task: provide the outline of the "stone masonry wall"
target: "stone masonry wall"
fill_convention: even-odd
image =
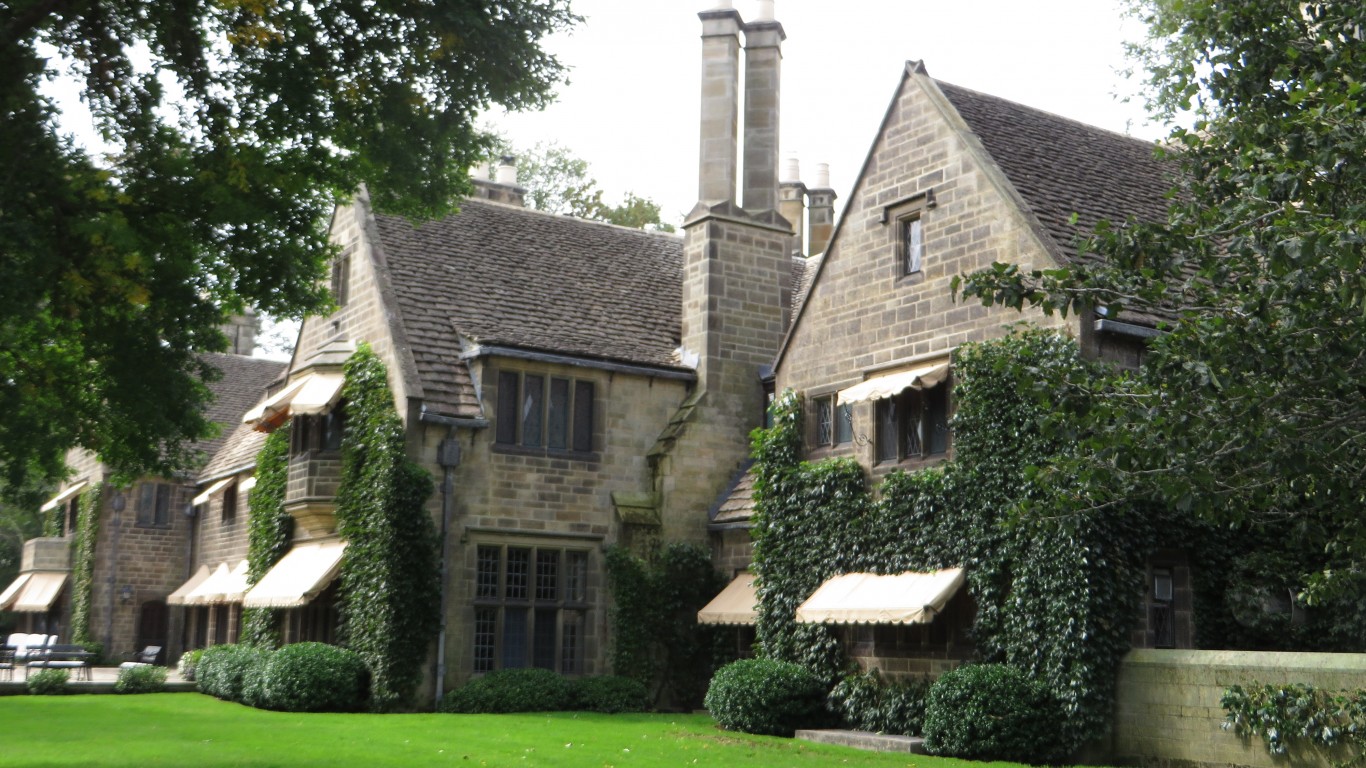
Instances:
[[[1260,740],[1245,742],[1232,732],[1221,729],[1226,715],[1219,701],[1227,686],[1255,682],[1273,684],[1300,683],[1331,690],[1366,690],[1366,654],[1289,653],[1142,649],[1129,652],[1120,666],[1111,756],[1119,764],[1162,766],[1254,766],[1258,768],[1283,768],[1288,765],[1325,768],[1343,755],[1292,752],[1292,759],[1273,758]]]
[[[246,558],[249,544],[249,493],[238,490],[236,512],[230,518],[223,518],[225,494],[221,491],[213,496],[203,508],[197,521],[197,537],[195,561],[190,569],[191,574],[200,565],[207,565],[212,569],[221,563],[227,563],[230,569]],[[250,472],[238,475],[235,481],[239,484],[251,476]]]
[[[1024,218],[1012,204],[999,175],[983,168],[971,151],[960,121],[950,121],[941,109],[941,100],[918,76],[906,79],[846,211],[777,369],[777,389],[793,388],[807,397],[834,393],[882,370],[913,367],[913,363],[947,355],[961,344],[1005,335],[1005,325],[1023,320],[1059,327],[1064,322],[1041,314],[953,301],[951,282],[955,276],[1001,261],[1041,267],[1052,263]],[[901,276],[895,209],[884,223],[885,208],[932,191],[936,206],[921,211],[924,249],[922,272]],[[854,435],[872,438],[873,404],[865,402],[854,407]],[[866,467],[874,465],[872,439],[840,448],[838,453],[855,455]]]

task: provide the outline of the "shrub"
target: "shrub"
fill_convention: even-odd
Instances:
[[[639,712],[647,711],[649,707],[649,694],[645,685],[637,679],[620,676],[600,676],[579,679],[574,685],[577,695],[577,709],[604,713]]]
[[[829,708],[840,716],[847,725],[858,730],[889,734],[918,735],[923,725],[926,698],[930,683],[927,679],[885,680],[875,669],[867,673],[847,675],[830,693],[827,700]]]
[[[242,669],[240,694],[236,701],[250,707],[265,709],[273,708],[266,693],[266,670],[273,655],[272,651],[253,646],[245,646],[250,649]]]
[[[181,656],[177,664],[177,669],[182,679],[186,681],[194,681],[198,664],[203,652],[202,648],[196,650],[188,651]]]
[[[196,669],[196,677],[201,691],[221,699],[244,703],[244,678],[254,678],[259,672],[258,667],[263,666],[269,655],[268,651],[250,646],[240,645],[217,645],[204,650]]]
[[[368,672],[364,661],[353,651],[321,643],[308,642],[289,645],[272,654],[264,668],[264,696],[269,708],[294,712],[342,712],[359,710],[364,706],[367,694]]]
[[[960,667],[943,675],[930,687],[924,723],[925,748],[930,754],[978,760],[1003,760],[1034,763],[1055,762],[1066,756],[1060,753],[1062,712],[1055,698],[1046,686],[1017,668],[1002,664],[980,664]]]
[[[474,679],[444,697],[439,711],[457,713],[499,713],[555,711],[573,708],[575,693],[570,682],[551,670],[528,668],[498,670]]]
[[[735,662],[720,669],[712,679],[704,702],[710,713],[723,728],[751,733],[790,736],[797,729],[820,723],[826,691],[817,678],[807,669],[797,664],[768,659],[747,659]]]
[[[66,669],[44,669],[31,674],[27,679],[27,688],[32,695],[57,695],[66,693],[69,674]]]
[[[167,678],[167,670],[163,667],[147,665],[121,668],[113,690],[117,693],[124,694],[156,693],[164,691]]]

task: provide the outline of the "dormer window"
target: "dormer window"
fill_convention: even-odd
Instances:
[[[922,221],[918,214],[899,220],[900,238],[900,249],[902,257],[902,275],[911,275],[921,272],[924,247]]]
[[[595,386],[593,382],[561,377],[502,370],[498,375],[496,441],[498,445],[556,453],[592,453],[593,447]]]

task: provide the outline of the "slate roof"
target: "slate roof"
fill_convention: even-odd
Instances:
[[[1167,211],[1166,194],[1174,181],[1174,164],[1154,158],[1155,143],[1104,130],[1007,100],[936,80],[938,86],[1023,198],[1043,229],[1045,245],[1055,257],[1065,262],[1076,259],[1075,238],[1090,233],[1101,218],[1119,224],[1131,216],[1144,221],[1164,221]],[[1074,211],[1079,218],[1075,224],[1069,223]]]
[[[285,370],[286,363],[238,355],[212,353],[201,356],[205,361],[220,371],[221,377],[208,385],[214,396],[206,411],[207,418],[220,426],[220,433],[215,437],[197,442],[195,447],[211,458],[206,468],[219,465],[219,457],[225,446],[233,445],[242,415],[259,401],[269,384]]]
[[[675,355],[680,342],[683,242],[678,235],[637,230],[476,199],[462,201],[460,212],[439,221],[414,224],[405,218],[375,214],[376,234],[398,307],[399,317],[417,368],[428,410],[471,419],[482,415],[466,365],[460,361],[462,338],[478,344],[686,371]],[[805,274],[805,259],[795,259],[793,275]]]
[[[725,500],[719,507],[711,521],[712,524],[738,523],[748,521],[752,516],[755,510],[755,505],[753,497],[755,474],[755,470],[751,467],[735,482]]]

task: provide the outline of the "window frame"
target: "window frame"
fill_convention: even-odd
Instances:
[[[175,487],[169,483],[151,482],[142,482],[135,485],[134,514],[135,526],[140,528],[159,529],[171,528],[171,509]],[[150,500],[146,497],[150,488]]]
[[[494,415],[495,419],[493,447],[500,452],[574,458],[592,460],[596,455],[598,426],[597,381],[566,375],[506,368],[497,370]],[[528,387],[529,380],[536,383]]]
[[[307,414],[295,415],[292,420],[290,452],[291,458],[314,454],[340,454],[346,426],[345,402],[339,402],[333,409],[324,414]]]
[[[470,639],[471,671],[476,675],[509,668],[546,668],[565,675],[585,675],[585,649],[590,607],[588,584],[592,567],[589,547],[557,543],[548,544],[480,542],[475,545],[473,610],[475,627]],[[513,571],[513,553],[523,567]],[[509,636],[512,627],[517,626],[515,639]],[[509,642],[516,642],[521,648],[509,648]],[[547,582],[547,565],[552,571]]]
[[[914,461],[932,461],[948,456],[952,448],[952,434],[950,420],[952,414],[951,391],[951,377],[929,389],[909,388],[891,397],[877,400],[874,406],[875,414],[874,463],[880,465]],[[930,431],[940,426],[943,431],[942,443],[930,440]],[[914,451],[910,440],[912,428],[915,430],[918,451]]]
[[[819,448],[838,448],[853,443],[853,415],[852,404],[839,405],[836,393],[812,396],[812,409],[815,414],[813,444]]]
[[[884,206],[880,223],[893,225],[889,238],[893,252],[894,274],[897,281],[919,282],[924,279],[926,257],[928,252],[926,235],[927,213],[937,206],[933,188],[929,188],[919,193]],[[919,233],[918,245],[913,258],[910,249],[912,233]]]
[[[355,250],[354,245],[349,245],[338,254],[332,264],[330,283],[329,287],[337,308],[345,307],[349,302],[352,256]]]
[[[220,513],[220,523],[225,524],[230,524],[235,522],[237,515],[239,498],[238,489],[238,481],[235,479],[225,487],[222,494]]]

